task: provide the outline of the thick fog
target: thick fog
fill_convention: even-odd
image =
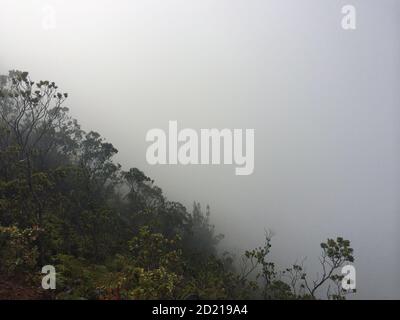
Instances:
[[[212,219],[218,231],[226,235],[220,246],[236,252],[263,244],[264,227],[273,231],[272,257],[283,268],[304,257],[308,272],[312,275],[318,271],[319,243],[329,237],[343,236],[351,241],[355,251],[357,278],[357,298],[400,298],[400,246],[398,233],[400,210],[400,2],[396,0],[334,0],[330,1],[310,0],[145,0],[27,1],[0,0],[0,74],[12,69],[29,71],[33,80],[54,80],[62,90],[69,93],[68,105],[85,130],[97,130],[120,151],[116,159],[126,168],[137,167],[153,178],[170,199],[180,201],[190,208],[194,200],[211,207]],[[169,120],[177,120],[179,128],[255,129],[255,169],[252,175],[236,176],[233,165],[149,165],[146,160],[146,132],[154,127],[167,130]],[[342,6],[353,4],[357,11],[357,30],[344,30],[341,25]]]

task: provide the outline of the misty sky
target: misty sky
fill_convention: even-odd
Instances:
[[[120,150],[117,159],[125,169],[136,166],[152,177],[170,199],[179,201],[190,207],[194,200],[211,206],[213,223],[226,236],[221,245],[235,252],[262,244],[265,227],[274,231],[272,257],[282,266],[288,266],[304,256],[310,275],[317,273],[319,243],[328,237],[342,236],[350,240],[355,250],[357,275],[357,298],[400,298],[400,247],[399,243],[400,189],[400,0],[302,0],[113,0],[66,0],[62,1],[18,0],[0,0],[0,74],[12,69],[29,71],[33,80],[54,80],[62,90],[69,93],[68,105],[85,130],[97,130]],[[255,128],[255,170],[252,176],[235,176],[233,166],[151,166],[146,163],[146,132],[153,128],[167,129],[169,120],[177,120],[180,128]],[[357,8],[357,30],[346,31],[341,28],[341,7],[350,3]],[[54,13],[54,28],[47,24],[48,13]]]

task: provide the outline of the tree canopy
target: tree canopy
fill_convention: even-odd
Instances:
[[[321,291],[325,291],[328,298],[341,299],[347,293],[339,286],[343,276],[340,272],[341,266],[354,261],[353,252],[349,241],[341,238],[329,239],[321,245],[321,276],[312,280],[306,273],[303,265],[296,264],[280,272],[269,258],[271,239],[267,233],[263,246],[246,252],[237,260],[232,254],[219,252],[218,244],[224,236],[217,233],[210,221],[210,208],[202,209],[199,203],[194,203],[193,210],[189,211],[182,204],[168,200],[150,177],[137,168],[124,169],[112,159],[118,150],[98,133],[84,131],[76,120],[71,117],[65,104],[69,94],[60,91],[55,82],[45,81],[33,82],[27,72],[11,71],[8,75],[0,77],[0,271],[3,277],[29,285],[37,284],[40,268],[48,263],[57,267],[57,290],[47,297],[62,299],[247,299],[313,299],[321,297]]]

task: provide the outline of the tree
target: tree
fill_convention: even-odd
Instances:
[[[328,239],[325,243],[321,243],[322,253],[319,260],[322,268],[322,273],[319,279],[312,281],[312,285],[305,275],[302,278],[309,293],[314,299],[316,296],[317,290],[329,281],[333,282],[333,283],[337,289],[336,293],[331,295],[329,291],[330,287],[328,287],[327,298],[342,299],[346,293],[346,291],[342,289],[340,284],[343,277],[339,272],[346,263],[354,263],[353,248],[350,247],[350,240],[344,240],[341,236],[336,239]]]
[[[7,144],[3,145],[6,153],[12,145],[16,151],[17,156],[16,160],[24,163],[25,175],[30,195],[35,203],[36,222],[40,229],[43,225],[43,215],[45,210],[46,200],[41,194],[34,182],[34,170],[33,165],[34,157],[39,153],[37,147],[44,137],[53,132],[57,132],[68,118],[67,113],[68,109],[61,106],[67,97],[67,93],[60,93],[54,82],[42,81],[38,83],[31,81],[27,72],[14,71],[10,71],[8,78],[2,78],[2,86],[0,92],[0,116],[2,120],[2,128],[6,127],[7,139]],[[40,258],[43,263],[43,247],[41,235],[39,237],[39,246]],[[40,151],[45,152],[42,148]]]
[[[253,298],[274,299],[315,299],[321,296],[321,291],[328,286],[327,298],[343,299],[345,292],[339,287],[343,276],[338,272],[343,265],[354,260],[350,241],[339,238],[322,243],[321,276],[311,281],[300,263],[280,272],[269,257],[271,246],[271,233],[266,233],[264,245],[246,252],[242,258],[241,270],[237,271],[234,256],[228,253],[219,254],[217,246],[224,236],[215,231],[209,206],[204,210],[195,201],[192,212],[179,202],[168,200],[153,180],[137,167],[125,171],[113,160],[118,150],[97,132],[82,130],[77,120],[70,117],[64,104],[68,95],[59,91],[55,83],[48,81],[32,82],[27,72],[11,71],[8,76],[0,76],[0,269],[3,275],[27,280],[47,262],[57,266],[58,280],[57,290],[53,297],[62,298],[115,299],[184,299],[188,298],[241,299]],[[331,293],[328,283],[336,287],[338,291]]]
[[[346,264],[354,262],[353,250],[350,246],[350,241],[339,237],[335,240],[329,238],[326,242],[321,243],[322,253],[319,259],[321,264],[322,272],[318,279],[310,281],[306,273],[303,265],[304,261],[300,264],[295,263],[293,266],[282,271],[277,271],[274,263],[268,260],[268,256],[271,246],[271,235],[266,233],[264,246],[245,252],[242,262],[241,281],[245,281],[253,272],[256,272],[256,278],[261,280],[262,288],[262,295],[264,299],[316,299],[322,296],[317,294],[318,290],[325,287],[326,291],[326,297],[329,299],[343,299],[348,292],[341,288],[341,283],[343,276],[340,272],[342,267]],[[332,283],[337,290],[332,294],[330,290]],[[288,283],[284,280],[288,279]]]

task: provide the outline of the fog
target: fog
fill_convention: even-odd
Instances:
[[[138,167],[155,180],[169,198],[183,203],[190,208],[194,200],[211,207],[212,220],[217,230],[226,235],[220,246],[236,252],[262,244],[265,227],[273,231],[272,256],[280,266],[288,266],[304,256],[308,272],[312,275],[318,271],[319,244],[328,237],[342,236],[350,240],[355,251],[357,278],[357,298],[400,298],[400,251],[398,234],[400,207],[400,125],[400,2],[396,0],[373,1],[265,0],[188,0],[106,1],[102,0],[26,1],[0,0],[0,75],[11,69],[28,70],[34,80],[52,80],[69,93],[68,106],[85,130],[97,130],[120,151],[117,158],[124,168]],[[149,165],[146,161],[146,133],[153,128],[168,129],[169,120],[177,120],[180,128],[232,128],[255,129],[255,170],[251,176],[234,175],[234,165]],[[357,8],[357,30],[343,30],[341,7],[349,2]]]

